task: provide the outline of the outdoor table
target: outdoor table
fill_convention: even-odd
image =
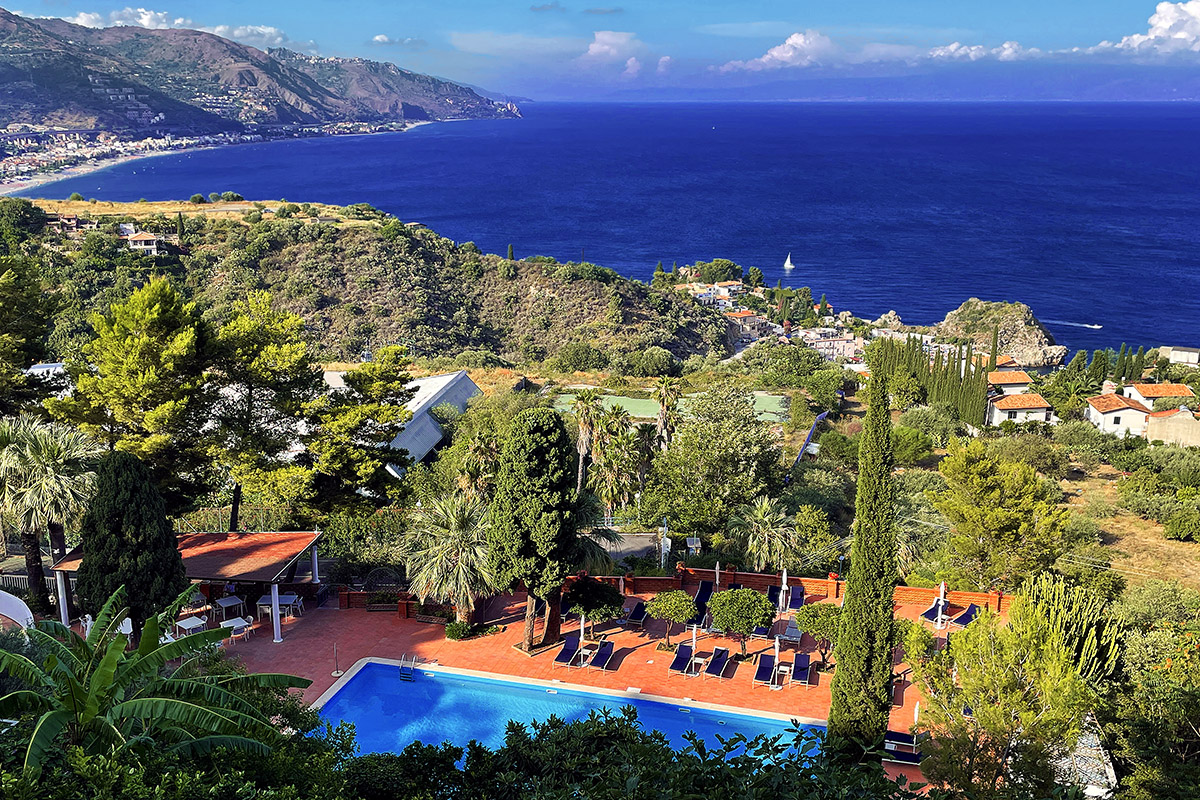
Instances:
[[[278,600],[281,611],[287,608],[295,606],[299,601],[299,596],[291,592],[287,594],[280,594]],[[264,608],[269,611],[272,607],[271,595],[266,594],[257,599],[257,616],[261,617],[261,613]]]
[[[175,627],[181,630],[185,635],[206,628],[206,621],[200,617],[191,616],[175,621]]]
[[[581,647],[577,654],[579,661],[579,665],[582,666],[586,663],[591,656],[598,648],[592,647]]]
[[[225,620],[220,623],[220,627],[231,629],[231,636],[235,636],[239,633],[248,633],[252,630],[251,625],[247,620],[238,617],[233,619]]]
[[[237,608],[244,610],[244,600],[237,596],[229,595],[215,600],[215,605],[221,609],[223,619],[227,618],[227,613],[230,609]]]
[[[700,657],[693,657],[691,663],[689,672],[692,674],[698,675],[701,671],[707,659]]]
[[[785,679],[785,677],[790,677],[791,667],[789,664],[779,664],[777,667],[776,672],[779,679],[779,686],[782,687]]]

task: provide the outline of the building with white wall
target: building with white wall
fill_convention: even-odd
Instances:
[[[1127,436],[1144,436],[1150,409],[1138,401],[1114,393],[1088,398],[1087,405],[1084,410],[1085,418],[1092,422],[1101,432]]]
[[[1019,424],[1032,421],[1056,423],[1050,404],[1037,393],[1021,393],[1001,396],[990,401],[987,416],[987,425],[997,426],[1006,420]]]

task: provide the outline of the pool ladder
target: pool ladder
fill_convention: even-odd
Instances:
[[[411,660],[408,660],[405,653],[400,659],[399,672],[399,679],[402,681],[412,682],[415,678],[415,669],[417,662],[417,657],[415,656]]]

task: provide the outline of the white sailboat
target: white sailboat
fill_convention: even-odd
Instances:
[[[794,265],[792,261],[790,252],[789,252],[784,264],[783,267],[786,270],[790,270],[794,268]]]

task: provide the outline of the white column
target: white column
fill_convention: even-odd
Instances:
[[[68,610],[68,583],[65,572],[60,571],[55,572],[56,580],[59,610],[60,610],[60,620],[65,627],[70,625]]]
[[[314,544],[311,548],[311,561],[312,581],[315,585],[320,583],[318,556],[318,547]]]
[[[279,597],[279,591],[278,584],[272,582],[271,587],[272,615],[274,638],[273,640],[276,644],[282,642]]]

